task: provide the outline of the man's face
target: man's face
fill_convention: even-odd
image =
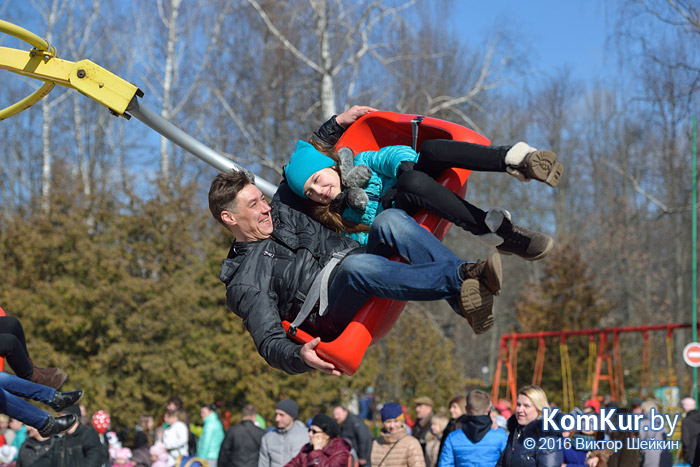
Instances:
[[[417,418],[421,419],[425,418],[429,416],[432,410],[432,407],[428,405],[424,404],[417,404],[416,407],[416,414]]]
[[[342,424],[346,420],[348,412],[342,407],[336,407],[333,412],[333,416],[335,420],[338,424]]]
[[[281,410],[277,409],[275,412],[275,421],[278,428],[285,429],[289,429],[294,422],[294,418],[285,412]]]
[[[221,213],[221,217],[224,222],[232,231],[238,241],[254,241],[263,240],[269,238],[273,231],[273,222],[270,214],[271,208],[265,199],[261,191],[254,185],[250,184],[243,188],[238,194],[233,203],[232,211],[226,210]]]

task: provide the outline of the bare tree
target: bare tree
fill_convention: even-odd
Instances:
[[[41,105],[43,120],[42,129],[42,210],[47,213],[49,209],[48,200],[51,192],[52,176],[52,168],[53,158],[51,146],[52,145],[51,134],[56,116],[56,107],[66,96],[65,92],[58,99],[50,100],[45,98],[41,101]],[[46,26],[45,38],[51,44],[54,39],[54,29],[61,18],[67,0],[52,0],[50,4],[36,0],[31,3],[41,16]]]
[[[211,60],[218,49],[223,20],[229,12],[230,2],[221,1],[203,2],[191,5],[180,0],[159,0],[155,3],[156,11],[148,9],[151,5],[134,7],[133,13],[137,30],[143,40],[141,44],[142,57],[138,64],[144,69],[139,84],[147,91],[147,97],[160,96],[161,116],[166,120],[175,122],[187,128],[187,120],[193,118],[189,112],[182,112],[192,103],[193,96],[201,89],[202,79],[210,68],[215,66],[216,60]],[[171,179],[173,169],[177,167],[173,162],[174,147],[163,136],[160,140],[160,171],[162,180],[166,182]],[[153,25],[152,18],[158,18],[159,22]],[[182,121],[178,121],[180,116],[184,117]]]

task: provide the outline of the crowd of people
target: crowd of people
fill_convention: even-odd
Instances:
[[[364,411],[364,416],[352,412],[347,405],[338,404],[319,414],[301,410],[296,401],[285,397],[276,403],[274,410],[274,422],[269,425],[253,405],[247,404],[237,413],[221,412],[216,404],[202,404],[199,409],[201,424],[194,424],[177,395],[170,398],[161,416],[142,415],[134,429],[112,431],[109,414],[101,410],[88,417],[83,406],[74,405],[63,410],[78,417],[79,421],[67,431],[47,438],[39,435],[38,430],[8,417],[0,418],[0,467],[61,466],[90,467],[169,467],[186,465],[216,467],[304,467],[308,466],[441,467],[495,466],[502,467],[540,466],[545,467],[666,467],[672,465],[672,453],[667,449],[635,449],[626,441],[616,448],[612,442],[629,438],[665,440],[670,436],[668,427],[659,428],[650,425],[648,414],[660,408],[654,400],[632,399],[626,408],[610,400],[590,399],[570,413],[595,414],[604,408],[640,415],[640,431],[545,431],[542,410],[556,408],[539,386],[527,386],[519,389],[514,407],[502,400],[494,404],[487,393],[478,389],[454,397],[442,408],[427,396],[416,397],[410,407],[394,402],[353,405]],[[682,423],[676,429],[682,432],[682,449],[675,453],[679,460],[695,466],[700,462],[695,453],[700,426],[696,423],[700,416],[692,398],[682,400]],[[590,443],[610,439],[608,444]]]
[[[199,407],[200,425],[196,429],[179,396],[173,396],[168,401],[161,416],[141,415],[134,430],[114,432],[109,414],[102,409],[89,416],[84,405],[78,405],[84,391],[59,392],[68,376],[59,368],[36,368],[27,350],[23,327],[15,317],[0,317],[0,352],[16,375],[0,372],[0,467],[145,467],[202,466],[215,467],[252,466],[263,467],[304,466],[447,467],[492,466],[600,467],[615,466],[665,467],[672,465],[672,455],[667,445],[634,449],[628,439],[665,441],[670,434],[667,426],[656,427],[648,416],[660,410],[655,400],[632,399],[628,407],[620,407],[611,400],[588,399],[578,414],[597,414],[602,407],[638,416],[641,424],[637,431],[578,431],[546,430],[542,411],[556,409],[539,386],[527,386],[518,391],[514,407],[502,402],[494,404],[487,393],[477,389],[450,399],[444,412],[428,395],[414,399],[413,412],[393,401],[387,401],[376,410],[378,426],[371,431],[373,392],[369,389],[360,396],[358,415],[339,403],[328,413],[305,414],[309,418],[302,420],[297,402],[286,397],[275,404],[274,425],[268,427],[263,417],[251,403],[241,408],[240,416],[220,416],[218,405],[206,403]],[[695,409],[695,399],[687,398],[682,401],[682,458],[691,465],[700,467],[700,413]],[[25,399],[42,402],[59,414],[54,416],[29,403]],[[617,448],[593,442],[601,440],[622,441]]]

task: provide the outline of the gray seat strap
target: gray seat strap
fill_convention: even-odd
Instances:
[[[418,133],[418,129],[419,125],[425,117],[423,116],[417,116],[411,120],[412,130],[412,146],[414,150],[414,151],[418,152],[417,145]]]
[[[288,331],[291,335],[295,335],[298,328],[308,318],[317,302],[319,304],[319,316],[323,316],[327,313],[328,303],[328,284],[330,276],[333,270],[337,265],[354,247],[333,254],[330,260],[316,276],[306,296],[306,298],[299,313],[291,324]]]

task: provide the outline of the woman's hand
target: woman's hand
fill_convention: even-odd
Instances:
[[[356,105],[342,113],[336,116],[336,123],[345,128],[349,127],[353,123],[359,118],[368,113],[374,111],[378,111],[375,108],[367,106],[358,106]]]
[[[325,448],[329,443],[328,436],[323,433],[315,434],[310,437],[310,441],[312,445],[314,450],[321,450]]]

